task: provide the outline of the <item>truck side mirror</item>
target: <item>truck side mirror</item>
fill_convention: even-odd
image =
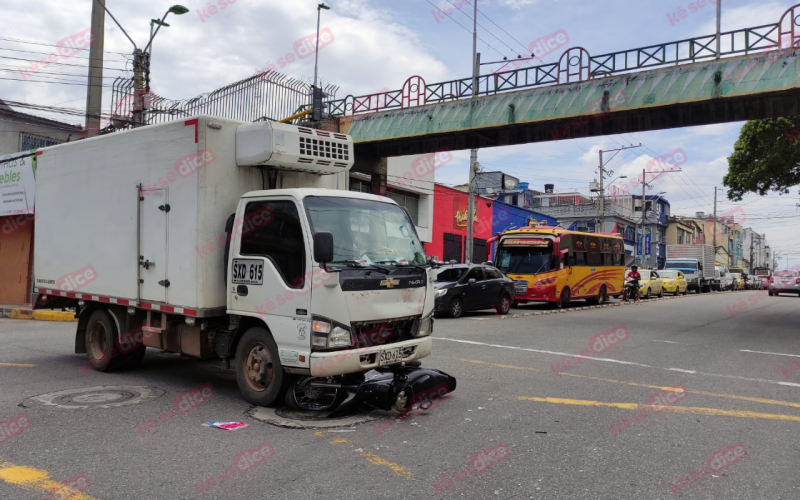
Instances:
[[[313,247],[314,261],[325,264],[334,260],[334,246],[333,237],[330,232],[320,232],[313,235]]]

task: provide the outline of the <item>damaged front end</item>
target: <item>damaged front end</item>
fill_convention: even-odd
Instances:
[[[394,411],[403,412],[418,404],[421,409],[427,409],[438,403],[441,398],[456,389],[456,378],[439,370],[421,367],[419,362],[411,362],[379,368],[366,372],[337,377],[318,378],[304,377],[295,381],[286,393],[286,404],[295,409],[318,411],[329,411],[328,417],[335,417],[357,409]]]

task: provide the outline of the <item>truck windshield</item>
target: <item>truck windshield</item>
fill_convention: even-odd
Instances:
[[[399,206],[391,203],[363,199],[342,197],[306,197],[304,203],[311,225],[312,232],[329,232],[333,235],[334,245],[334,261],[327,264],[334,266],[387,264],[399,266],[408,265],[426,265],[425,253],[412,222]]]
[[[506,274],[521,274],[534,275],[546,272],[552,270],[552,241],[546,246],[504,246],[499,250],[498,259],[498,268]]]
[[[668,261],[665,265],[664,269],[670,269],[679,270],[683,272],[692,274],[697,272],[697,263],[692,261]]]

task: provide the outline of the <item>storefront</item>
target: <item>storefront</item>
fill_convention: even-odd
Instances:
[[[468,195],[464,192],[436,184],[434,190],[434,203],[432,231],[432,241],[425,244],[425,249],[428,256],[437,258],[438,260],[464,262],[464,250],[467,232],[467,219]],[[475,196],[475,215],[473,219],[474,245],[474,255],[472,262],[484,263],[488,258],[486,242],[493,234],[493,223],[492,218],[494,201],[486,198]]]

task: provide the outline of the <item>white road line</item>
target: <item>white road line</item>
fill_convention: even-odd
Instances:
[[[683,373],[747,381],[794,387],[800,387],[800,384],[757,378],[718,374],[673,368],[656,367],[649,365],[606,358],[590,357],[554,351],[542,350],[494,344],[465,340],[436,337],[432,337],[437,340],[444,340],[461,343],[524,351],[546,354],[552,354],[560,356],[575,357],[592,360],[651,368],[668,371],[678,371]]]
[[[606,358],[601,358],[590,356],[588,357],[577,354],[573,354],[561,352],[541,350],[511,346],[483,343],[482,342],[454,339],[438,337],[433,337],[438,340],[446,340],[460,343],[464,343],[478,345],[508,349],[556,355],[570,357],[574,357],[621,364],[646,367],[650,367],[650,365],[643,364]]]
[[[800,357],[800,355],[794,354],[776,353],[770,352],[766,352],[747,350],[740,350],[740,352],[756,353],[761,354],[774,355],[792,357]]]
[[[670,341],[662,340],[650,340],[656,342],[670,343],[674,344],[678,344],[679,342]]]

